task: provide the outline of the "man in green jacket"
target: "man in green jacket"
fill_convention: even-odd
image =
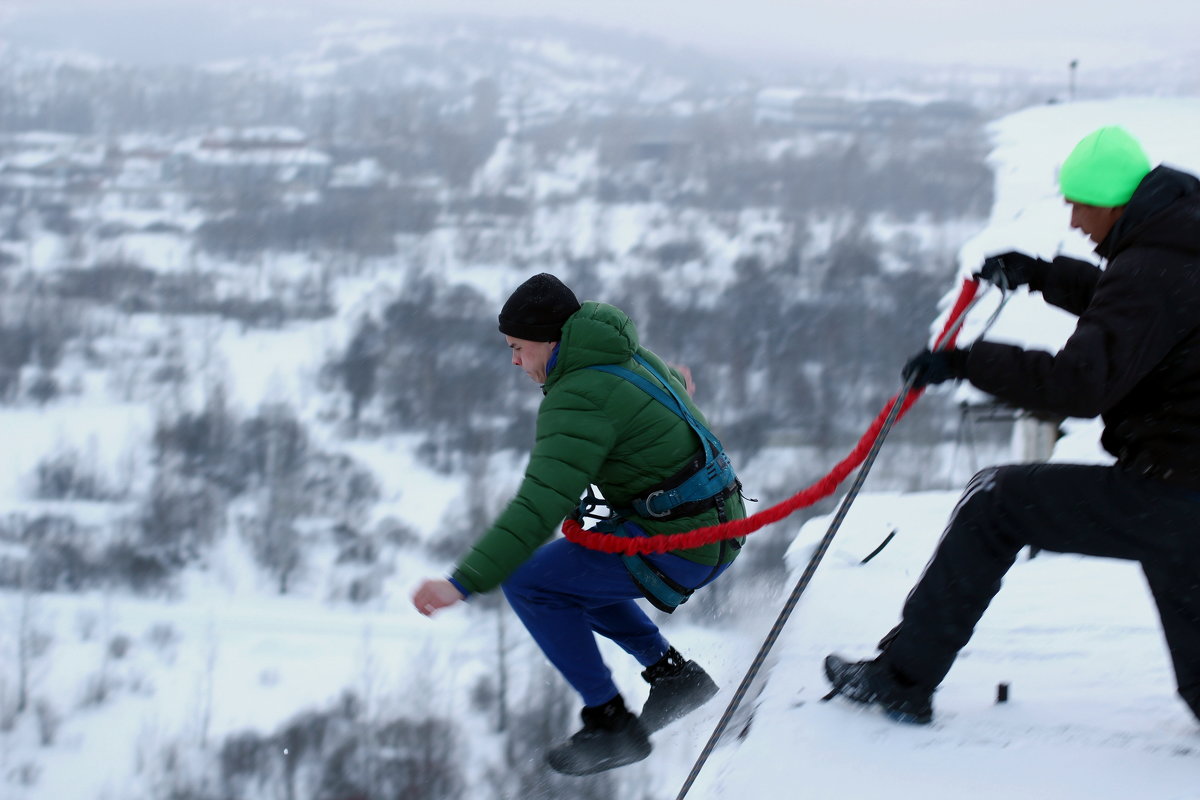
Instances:
[[[583,493],[594,483],[617,518],[600,523],[622,536],[651,536],[684,532],[746,515],[737,480],[686,390],[683,374],[640,345],[634,324],[621,310],[598,302],[579,303],[569,288],[545,272],[529,279],[512,294],[499,315],[500,328],[512,353],[512,362],[543,388],[534,447],[518,494],[445,579],[425,580],[413,597],[414,606],[425,615],[499,586],[546,656],[583,698],[583,728],[548,754],[549,765],[561,772],[585,775],[640,760],[650,753],[648,734],[699,706],[716,694],[717,686],[702,668],[673,649],[635,600],[641,596],[668,611],[723,572],[736,557],[742,541],[728,540],[680,551],[630,558],[589,550],[560,537],[548,542],[564,519],[576,511]],[[639,718],[627,709],[597,646],[595,633],[610,638],[641,663],[651,691]]]

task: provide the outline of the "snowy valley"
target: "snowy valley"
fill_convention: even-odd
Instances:
[[[726,690],[696,718],[662,733],[648,762],[582,781],[548,773],[541,753],[574,728],[576,703],[497,596],[428,621],[407,602],[417,580],[442,573],[503,505],[520,479],[539,395],[510,363],[494,317],[511,288],[540,270],[631,313],[647,346],[693,369],[699,396],[762,508],[810,484],[842,457],[896,387],[903,358],[921,347],[955,282],[997,249],[1088,255],[1054,191],[1056,161],[1091,127],[1118,121],[1142,137],[1153,158],[1198,171],[1200,102],[1191,98],[1098,96],[1047,105],[1044,84],[840,82],[825,74],[771,80],[716,59],[580,29],[527,32],[460,24],[424,29],[358,24],[326,29],[309,51],[189,67],[151,69],[0,44],[0,540],[0,796],[17,800],[266,800],[272,798],[660,798],[674,795],[821,531],[831,503],[755,535],[735,572],[664,623],[674,642],[705,664]],[[888,626],[934,544],[961,484],[977,466],[1016,457],[1011,413],[981,423],[961,407],[981,397],[933,391],[897,430],[774,658],[749,727],[719,746],[690,797],[779,795],[799,786],[811,796],[1200,798],[1200,733],[1174,695],[1154,616],[1136,567],[1044,555],[1021,565],[954,679],[936,699],[945,713],[931,730],[907,731],[839,704],[821,704],[820,657],[833,650],[866,652]],[[1070,323],[1021,296],[1000,317],[992,336],[1052,347]],[[1098,460],[1094,426],[1070,422],[1053,458]],[[636,666],[615,652],[610,664],[635,703],[645,697]],[[898,539],[867,565],[857,563],[892,529]],[[968,339],[989,316],[991,298],[971,314]],[[998,682],[1013,687],[1006,706],[992,703]]]

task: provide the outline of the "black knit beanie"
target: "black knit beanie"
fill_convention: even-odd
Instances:
[[[571,289],[554,276],[547,273],[540,273],[528,279],[515,290],[505,303],[499,315],[499,331],[509,336],[530,341],[549,342],[560,340],[562,328],[567,319],[582,307]]]

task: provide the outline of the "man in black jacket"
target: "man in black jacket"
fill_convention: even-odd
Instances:
[[[1060,188],[1071,209],[1071,224],[1094,240],[1107,268],[1059,255],[1049,262],[1016,252],[986,259],[979,276],[1006,289],[1026,285],[1050,303],[1079,316],[1074,332],[1057,354],[983,341],[964,349],[918,353],[903,370],[917,387],[961,378],[1013,405],[1061,417],[1102,417],[1102,446],[1116,458],[1115,465],[1022,464],[986,469],[971,479],[928,566],[904,605],[901,623],[881,641],[876,659],[852,663],[831,654],[824,664],[835,695],[878,707],[898,720],[925,724],[932,720],[931,699],[1024,545],[1046,550],[1139,561],[1157,606],[1181,697],[1200,719],[1200,418],[1200,180],[1165,165],[1152,169],[1139,143],[1120,127],[1105,127],[1083,139],[1060,168]]]

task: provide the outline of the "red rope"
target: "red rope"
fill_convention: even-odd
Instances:
[[[675,534],[630,538],[584,529],[576,519],[566,519],[562,525],[562,532],[568,540],[592,550],[610,553],[633,554],[663,553],[672,550],[693,548],[723,540],[745,536],[786,517],[801,508],[807,507],[832,494],[840,483],[864,461],[891,410],[899,398],[893,395],[850,454],[835,466],[828,475],[784,501],[746,518]],[[978,291],[978,281],[964,278],[962,287],[945,326],[937,341],[939,347],[953,347],[958,335],[957,324]],[[908,392],[897,419],[902,418],[923,393],[923,389]]]

